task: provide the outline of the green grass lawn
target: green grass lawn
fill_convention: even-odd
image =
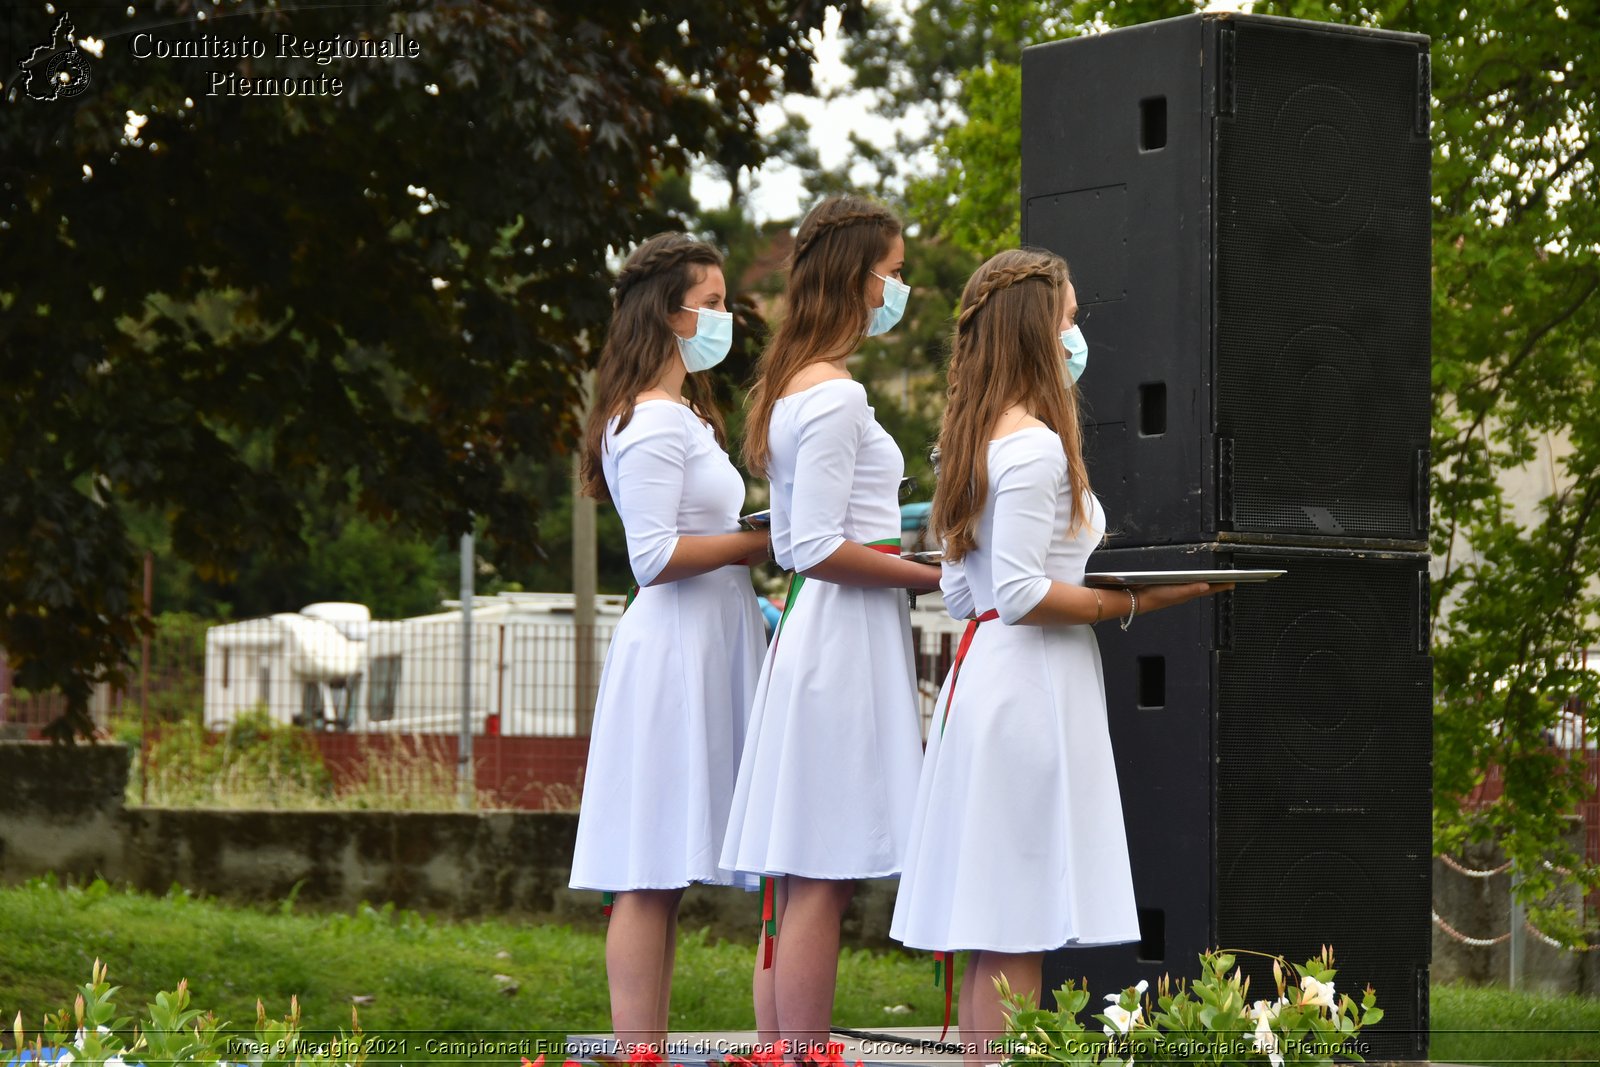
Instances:
[[[0,1015],[6,1040],[17,1012],[32,1032],[46,1012],[68,1007],[97,957],[107,962],[120,1015],[141,1015],[156,993],[188,978],[195,1006],[212,1010],[244,1034],[252,1030],[258,996],[273,1017],[287,1013],[291,993],[299,997],[305,1028],[335,1031],[349,1025],[352,998],[372,998],[359,1009],[364,1032],[404,1047],[404,1061],[461,1059],[444,1051],[429,1055],[428,1041],[497,1036],[531,1039],[554,1052],[566,1034],[609,1030],[602,932],[495,920],[456,922],[366,906],[350,914],[242,906],[175,893],[158,898],[96,885],[64,888],[40,882],[0,890]],[[1433,989],[1434,1061],[1501,1064],[1517,1060],[1600,1063],[1600,1000],[1438,985]],[[943,996],[932,986],[930,957],[919,953],[850,951],[841,963],[836,1024],[847,1027],[874,1028],[938,1024]],[[673,1009],[673,1029],[746,1029],[753,1025],[748,995],[753,945],[711,942],[702,933],[684,936],[679,947]],[[517,989],[508,995],[497,975],[508,976]],[[479,1062],[518,1062],[512,1058],[476,1057]]]

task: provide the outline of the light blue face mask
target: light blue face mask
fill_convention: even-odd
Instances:
[[[1067,354],[1065,363],[1071,380],[1075,385],[1086,367],[1088,351],[1087,345],[1078,326],[1074,325],[1060,334],[1060,340]]]
[[[722,362],[730,351],[733,334],[733,317],[732,313],[706,308],[689,308],[684,305],[683,310],[695,311],[698,317],[696,332],[691,338],[678,337],[679,349],[687,371],[693,373],[707,370]]]
[[[884,281],[884,303],[880,306],[872,309],[872,316],[866,332],[866,336],[876,336],[886,333],[899,322],[905,310],[911,289],[909,285],[891,277],[887,277],[868,271]]]

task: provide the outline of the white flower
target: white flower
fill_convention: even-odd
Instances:
[[[1304,996],[1302,1000],[1302,1005],[1317,1005],[1326,1007],[1330,1012],[1336,1010],[1335,993],[1333,982],[1324,983],[1319,981],[1310,975],[1302,976],[1301,986]]]
[[[1111,1019],[1111,1025],[1107,1025],[1102,1028],[1106,1034],[1120,1033],[1124,1034],[1128,1033],[1131,1027],[1141,1021],[1142,1008],[1136,1007],[1130,1012],[1119,1005],[1113,1004],[1106,1009],[1105,1014]]]
[[[1257,1002],[1256,1009],[1252,1012],[1258,1020],[1254,1035],[1254,1051],[1267,1054],[1273,1067],[1282,1067],[1284,1061],[1278,1036],[1271,1030],[1270,1021],[1276,1011],[1275,1007],[1270,1009],[1264,1002]]]
[[[1143,995],[1148,988],[1148,980],[1141,979],[1137,984],[1135,988],[1138,994]]]

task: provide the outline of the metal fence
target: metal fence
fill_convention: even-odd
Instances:
[[[153,720],[197,719],[218,732],[246,713],[262,709],[275,721],[319,731],[377,734],[455,735],[460,732],[463,690],[462,622],[459,612],[449,611],[401,621],[291,613],[210,625],[199,622],[155,637],[124,688],[98,687],[91,708],[98,723],[148,707]],[[570,595],[506,594],[474,601],[471,652],[471,723],[477,736],[582,737],[588,734],[598,673],[623,608],[621,597],[602,597],[592,631],[580,637]],[[924,737],[963,625],[947,617],[935,600],[912,613],[912,633],[918,695]],[[61,694],[11,694],[0,685],[0,720],[38,729],[66,709]],[[594,672],[584,689],[580,652],[587,640]]]

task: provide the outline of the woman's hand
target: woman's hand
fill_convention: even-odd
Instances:
[[[1235,583],[1209,583],[1197,582],[1180,585],[1152,585],[1135,587],[1132,591],[1137,599],[1136,617],[1155,611],[1181,604],[1197,598],[1231,590],[1235,587]],[[1121,617],[1127,618],[1125,611]]]
[[[770,532],[762,527],[747,532],[759,540],[760,548],[738,562],[748,567],[761,566],[773,559],[770,541]]]

